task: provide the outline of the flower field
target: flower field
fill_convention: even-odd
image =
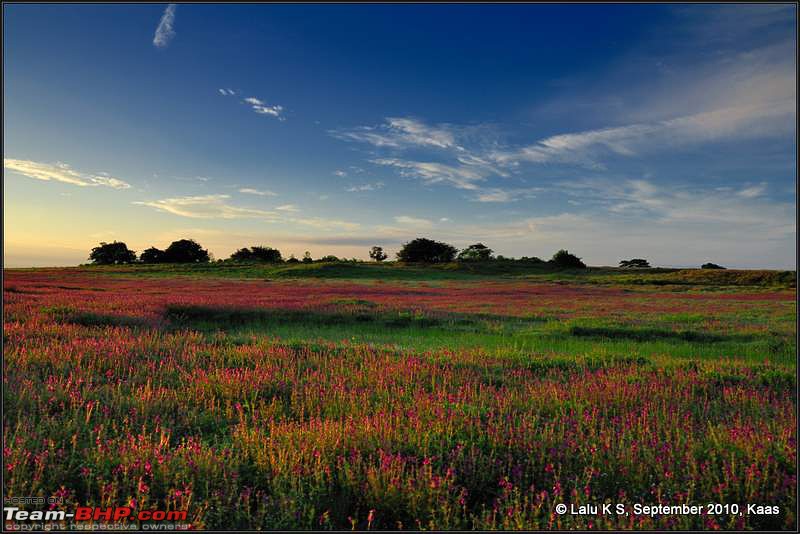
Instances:
[[[796,298],[795,289],[682,287],[517,280],[370,283],[344,280],[275,281],[121,275],[56,269],[4,272],[4,496],[64,496],[64,509],[80,505],[185,510],[194,529],[797,529]],[[558,514],[561,505],[678,505],[739,504],[742,513],[661,514]],[[748,505],[778,506],[778,513],[749,513]]]

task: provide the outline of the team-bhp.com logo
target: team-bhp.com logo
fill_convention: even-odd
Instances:
[[[48,521],[52,522],[59,521],[108,521],[112,522],[129,521],[185,521],[187,517],[187,511],[141,510],[135,513],[132,507],[77,507],[74,513],[60,510],[49,510],[45,511],[37,510],[29,511],[7,505],[4,509],[4,517],[6,521]]]

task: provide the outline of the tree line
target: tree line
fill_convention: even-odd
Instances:
[[[563,249],[556,252],[548,262],[536,257],[507,258],[501,255],[495,255],[493,250],[482,243],[476,243],[460,250],[449,244],[425,238],[417,238],[404,244],[396,255],[398,261],[405,263],[427,263],[432,264],[458,262],[516,261],[527,263],[549,263],[560,268],[586,268],[585,263],[578,257]],[[111,243],[102,242],[91,250],[88,258],[93,264],[104,265],[141,263],[146,264],[169,263],[207,263],[213,260],[212,255],[198,243],[192,239],[181,239],[173,242],[164,250],[153,247],[146,249],[137,257],[135,251],[130,250],[124,242],[115,241]],[[218,261],[241,262],[286,263],[338,262],[343,261],[360,262],[355,258],[349,260],[330,255],[314,260],[307,251],[301,260],[292,255],[285,259],[279,250],[268,246],[251,246],[236,250],[228,259]],[[643,269],[650,268],[649,261],[639,258],[620,261],[620,268]],[[373,246],[368,253],[370,258],[376,262],[382,262],[389,257],[380,246]],[[706,263],[700,268],[707,269],[725,269],[712,263]]]

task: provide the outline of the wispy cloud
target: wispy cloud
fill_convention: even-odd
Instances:
[[[176,197],[150,201],[137,201],[132,204],[146,206],[167,213],[183,217],[195,219],[223,219],[227,220],[242,219],[257,219],[272,223],[288,223],[311,227],[321,231],[353,231],[358,229],[361,225],[355,222],[319,217],[295,217],[291,215],[300,212],[299,208],[292,204],[288,204],[275,207],[272,211],[238,206],[231,204],[229,194],[211,194],[209,195]]]
[[[238,191],[241,193],[262,196],[277,196],[277,193],[269,190],[262,190],[251,188],[240,188]]]
[[[369,161],[375,164],[399,168],[401,176],[419,178],[426,184],[447,183],[460,189],[475,190],[478,186],[474,183],[484,180],[487,175],[480,170],[469,166],[456,166],[433,162],[426,162],[407,160],[396,158],[378,158]]]
[[[394,221],[398,224],[405,226],[416,228],[430,228],[433,226],[433,222],[427,219],[413,217],[411,216],[402,215],[394,217]]]
[[[295,213],[300,211],[300,208],[293,204],[284,204],[286,205],[281,205],[274,208],[275,209],[279,211],[286,212],[290,212]]]
[[[351,130],[332,130],[328,133],[339,139],[368,143],[378,147],[424,146],[442,148],[450,148],[455,146],[455,134],[448,125],[430,126],[415,118],[406,118],[388,117],[383,125],[377,126],[364,126],[355,128]]]
[[[455,136],[448,126],[444,126],[432,127],[418,120],[410,118],[387,118],[388,128],[398,140],[410,144],[443,148],[449,148],[455,146]]]
[[[181,181],[188,182],[208,182],[212,179],[209,177],[201,176],[183,177],[179,176],[175,176],[174,179]]]
[[[273,116],[281,120],[285,120],[282,114],[283,110],[283,107],[279,105],[268,105],[261,100],[255,97],[248,97],[242,100],[243,102],[248,104],[256,113],[260,114]]]
[[[607,154],[630,157],[687,144],[707,142],[727,138],[748,138],[785,132],[788,126],[785,117],[795,115],[796,109],[793,99],[785,99],[775,102],[718,109],[651,123],[643,123],[557,135],[543,139],[534,144],[511,150],[496,151],[491,156],[496,163],[516,165],[521,162],[542,163],[554,162],[579,164],[595,167],[601,166],[600,158]]]
[[[682,151],[711,143],[744,143],[766,139],[787,139],[796,134],[796,88],[795,41],[791,22],[794,6],[713,6],[684,10],[685,14],[661,30],[686,42],[672,50],[664,47],[662,38],[643,43],[636,53],[620,58],[620,64],[611,66],[603,80],[573,79],[575,90],[557,98],[549,111],[562,114],[543,121],[552,123],[569,113],[566,123],[590,125],[539,138],[531,143],[508,143],[506,138],[491,135],[492,127],[474,136],[476,127],[449,123],[429,124],[415,117],[388,117],[379,125],[332,130],[328,133],[339,139],[371,145],[373,162],[396,167],[403,176],[416,176],[429,183],[441,182],[460,188],[479,190],[483,181],[498,177],[521,176],[531,168],[547,165],[547,169],[577,167],[603,171],[618,163],[641,161],[654,154]],[[498,191],[485,191],[483,199],[502,199],[509,196]],[[631,78],[644,71],[650,74],[630,83]],[[509,128],[507,133],[518,139],[520,133]],[[572,117],[578,109],[581,118]]]
[[[224,96],[231,96],[237,94],[231,89],[220,88],[219,90],[218,88],[219,93]]]
[[[375,191],[384,187],[385,184],[382,182],[377,182],[373,183],[368,183],[359,185],[355,185],[350,187],[345,190],[348,192],[362,192]]]
[[[226,203],[231,196],[224,194],[210,194],[212,195],[189,196],[170,198],[152,201],[137,201],[132,204],[147,206],[168,213],[184,217],[203,219],[232,219],[253,218],[264,219],[270,221],[276,221],[281,217],[277,213],[259,209],[239,207]]]
[[[341,177],[347,176],[347,172],[342,170],[337,170],[332,173],[336,176]]]
[[[55,181],[83,187],[105,186],[115,189],[129,189],[131,185],[104,172],[100,172],[92,174],[79,172],[71,168],[68,164],[62,163],[51,164],[8,158],[4,158],[4,168],[35,179],[46,181]]]
[[[361,225],[359,223],[325,218],[314,217],[312,218],[301,218],[291,219],[291,221],[313,227],[322,230],[345,230],[350,231],[359,229]]]
[[[175,35],[174,26],[176,4],[169,4],[166,8],[156,29],[153,41],[154,46],[161,48],[167,47]]]
[[[476,195],[471,199],[477,202],[492,203],[499,203],[512,202],[523,199],[535,198],[537,192],[543,191],[543,188],[518,188],[514,189],[494,188],[486,188],[478,191]]]
[[[480,146],[475,146],[475,132],[482,128],[458,126],[447,124],[430,125],[416,118],[406,117],[390,117],[380,126],[362,126],[347,130],[329,130],[330,135],[341,140],[368,144],[390,154],[371,159],[372,163],[396,168],[401,176],[421,179],[426,184],[442,183],[462,189],[473,190],[477,188],[476,183],[493,176],[508,177],[508,172],[487,157],[488,152]],[[400,157],[405,151],[414,151],[416,156],[427,154],[425,159]]]
[[[662,224],[720,225],[729,228],[739,227],[762,228],[765,239],[777,235],[783,236],[796,231],[794,223],[793,207],[786,203],[770,202],[759,197],[767,187],[765,183],[736,192],[725,188],[708,189],[695,187],[661,186],[644,179],[633,179],[618,183],[607,180],[589,180],[559,184],[563,191],[588,202],[600,203],[610,213],[621,216],[633,216],[640,220],[652,220]],[[709,228],[705,226],[696,228],[698,235]]]
[[[762,195],[766,191],[767,185],[765,182],[760,183],[760,184],[743,189],[738,192],[738,196],[745,198],[754,198]]]

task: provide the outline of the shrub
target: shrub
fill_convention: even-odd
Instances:
[[[94,264],[103,265],[120,264],[131,263],[137,260],[135,252],[128,249],[127,245],[123,242],[114,241],[113,243],[100,242],[99,246],[93,248],[90,253],[89,258]]]
[[[165,262],[165,253],[164,251],[154,247],[150,247],[141,253],[140,258],[140,262],[149,264],[160,263]]]
[[[550,261],[557,266],[563,268],[586,268],[586,265],[582,262],[580,258],[570,253],[566,250],[562,249],[555,253]]]
[[[183,239],[173,242],[164,252],[164,261],[168,263],[205,263],[209,261],[210,257],[208,251],[204,249],[196,242],[190,239]]]
[[[493,250],[481,243],[476,243],[462,250],[458,257],[458,261],[487,261],[492,259]]]
[[[278,263],[283,261],[282,256],[279,250],[270,247],[260,246],[255,246],[248,248],[243,248],[238,250],[231,255],[230,259],[236,261],[255,261],[271,263]]]
[[[619,262],[619,266],[625,268],[650,268],[650,263],[645,259],[636,258],[629,260],[622,260]]]
[[[230,260],[237,261],[253,261],[252,253],[250,249],[246,247],[237,250],[230,255]]]
[[[405,244],[397,254],[399,260],[405,262],[438,263],[443,263],[452,262],[455,257],[457,252],[456,248],[448,244],[424,238],[417,238]]]
[[[706,263],[701,266],[701,269],[725,269],[725,267],[712,263],[708,262],[710,263]]]
[[[333,255],[327,255],[319,259],[320,262],[337,262],[342,261],[337,256]]]
[[[313,259],[309,251],[306,251],[304,254],[302,261],[304,263],[312,263],[313,261]]]
[[[383,250],[383,248],[379,246],[373,246],[368,254],[370,258],[377,262],[381,262],[388,257]]]

